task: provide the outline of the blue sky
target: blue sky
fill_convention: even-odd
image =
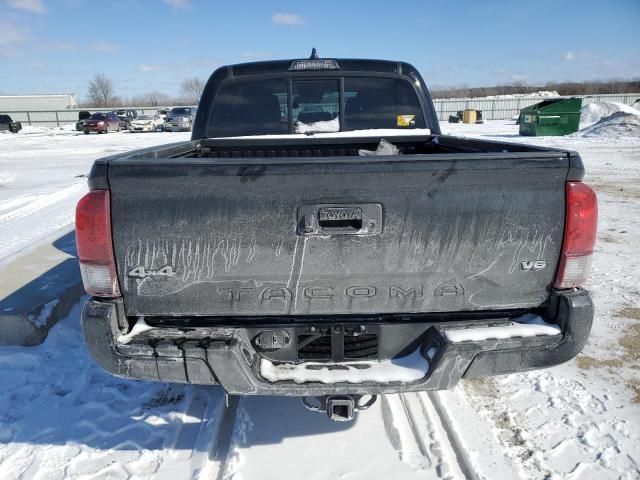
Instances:
[[[187,0],[0,0],[0,93],[76,93],[84,99],[89,81],[95,73],[104,73],[114,81],[117,94],[125,97],[155,90],[177,95],[181,80],[191,77],[207,78],[218,65],[256,60],[306,57],[315,45],[321,56],[405,60],[417,66],[430,86],[479,86],[508,83],[518,79],[533,85],[553,81],[640,77],[640,0],[434,1],[350,1],[292,2]]]

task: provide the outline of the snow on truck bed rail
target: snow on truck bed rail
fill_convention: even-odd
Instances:
[[[360,137],[382,137],[405,136],[427,136],[431,134],[430,129],[416,129],[371,129],[334,132],[305,133],[285,134],[254,135],[250,136],[222,137],[215,139],[276,139],[309,138],[337,138]]]

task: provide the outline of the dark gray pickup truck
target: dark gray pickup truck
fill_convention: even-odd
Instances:
[[[83,311],[83,328],[89,350],[100,365],[113,374],[140,379],[198,384],[220,384],[229,394],[301,396],[308,408],[326,411],[331,419],[344,420],[370,405],[378,394],[451,388],[461,379],[544,368],[571,359],[585,346],[594,311],[589,294],[583,290],[595,241],[598,206],[594,192],[582,182],[584,168],[577,152],[443,136],[429,94],[420,74],[410,64],[390,61],[313,58],[232,65],[215,70],[207,83],[189,141],[117,155],[96,161],[89,177],[90,192],[78,203],[76,225],[79,260],[86,290],[93,296]]]

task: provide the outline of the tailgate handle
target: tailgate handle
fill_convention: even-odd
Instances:
[[[347,229],[359,230],[362,229],[363,217],[361,207],[328,207],[319,209],[318,216],[318,224],[323,230],[332,229],[338,229],[342,230]]]
[[[317,235],[322,236],[345,235],[379,235],[382,231],[382,205],[378,203],[360,203],[356,204],[310,204],[297,207],[297,221],[296,234],[301,235]]]

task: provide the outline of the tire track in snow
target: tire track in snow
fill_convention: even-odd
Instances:
[[[231,451],[234,430],[238,409],[239,401],[240,397],[236,396],[227,396],[225,403],[222,407],[223,413],[220,419],[217,438],[215,443],[212,457],[220,462],[218,466],[218,471],[215,478],[218,480],[223,480],[227,472],[227,467],[230,459],[229,455]]]
[[[521,473],[514,462],[506,456],[497,439],[493,437],[490,425],[486,424],[455,390],[441,392],[422,392],[388,395],[382,398],[386,432],[391,442],[402,461],[420,469],[430,468],[436,473],[438,478],[449,479],[464,478],[474,480],[493,478],[519,478]]]
[[[209,480],[221,478],[225,471],[238,404],[238,397],[229,397],[228,404],[225,400],[224,393],[220,387],[196,386],[183,412],[180,413],[181,426],[170,441],[165,443],[164,448],[168,453],[161,466],[155,474],[156,478],[188,478],[195,479],[200,478]]]
[[[0,225],[12,221],[28,216],[63,200],[69,196],[76,194],[79,192],[86,190],[86,186],[83,182],[82,184],[76,184],[53,193],[36,195],[33,196],[35,199],[16,209],[0,215]]]
[[[446,432],[447,427],[425,392],[388,395],[381,400],[388,405],[383,411],[396,433],[397,439],[388,438],[396,450],[401,460],[420,470],[431,470],[436,474],[436,478],[447,479],[467,478],[476,479],[474,475],[465,468],[465,464],[458,456],[450,441],[450,435]],[[387,435],[392,430],[387,427]]]
[[[421,394],[423,399],[429,398],[443,426],[449,442],[455,454],[460,468],[467,479],[476,480],[478,477],[475,472],[471,463],[471,460],[468,455],[468,451],[464,446],[461,441],[459,434],[454,427],[441,402],[440,395],[436,392],[425,392]]]
[[[10,212],[17,208],[22,207],[23,205],[32,201],[33,201],[34,194],[26,194],[28,195],[23,195],[1,202],[0,203],[0,214],[3,215],[8,212]]]

